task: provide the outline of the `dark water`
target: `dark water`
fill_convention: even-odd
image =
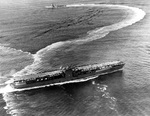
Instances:
[[[11,2],[10,0],[2,1],[0,3],[0,51],[0,70],[1,74],[0,81],[1,91],[0,100],[0,114],[3,116],[7,115],[20,116],[150,116],[150,87],[149,72],[150,50],[149,19],[149,10],[150,5],[148,1],[116,0],[112,1],[108,0],[97,1],[83,0],[74,1],[70,0],[43,1],[39,0],[38,1],[32,0]],[[126,64],[122,71],[100,77],[96,79],[81,83],[77,83],[36,89],[27,91],[5,93],[9,90],[4,83],[13,77],[10,75],[20,75],[52,70],[59,68],[61,66],[95,63],[99,63],[116,60],[118,59],[124,61]],[[59,4],[88,3],[97,3],[116,4],[140,8],[146,12],[146,16],[141,20],[142,12],[137,11],[138,17],[131,12],[132,10],[128,8],[122,8],[117,6],[85,7],[73,7],[57,9],[46,9],[45,6],[49,5],[51,2]]]

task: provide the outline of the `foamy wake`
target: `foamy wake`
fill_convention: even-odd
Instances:
[[[42,57],[46,54],[50,54],[51,53],[50,52],[54,51],[59,48],[69,44],[77,44],[75,45],[83,44],[87,42],[88,42],[105,37],[109,32],[117,30],[122,28],[133,24],[139,21],[144,18],[145,14],[146,13],[142,10],[138,8],[126,6],[121,5],[117,5],[99,4],[74,4],[72,5],[68,5],[65,7],[107,7],[117,9],[122,9],[127,11],[128,12],[128,16],[123,20],[120,22],[107,26],[101,27],[103,28],[98,28],[94,30],[88,32],[86,37],[77,39],[78,40],[66,41],[62,41],[54,43],[40,50],[35,54],[32,56],[34,56],[34,60],[33,64],[26,67],[22,70],[16,73],[14,76],[19,76],[24,74],[24,72],[28,72],[28,74],[35,73],[34,71],[35,67],[41,66],[39,65],[42,61]],[[51,56],[55,54],[55,52],[54,52],[52,53],[51,54]]]
[[[55,51],[55,49],[57,49],[66,45],[67,44],[72,44],[77,45],[82,44],[105,37],[109,32],[118,30],[119,29],[126,27],[135,23],[139,21],[144,18],[144,17],[146,13],[142,10],[138,8],[126,6],[121,5],[117,5],[99,4],[74,4],[72,5],[68,5],[65,7],[104,7],[117,9],[121,9],[125,10],[128,14],[127,17],[120,22],[107,26],[105,26],[101,28],[97,28],[94,30],[88,32],[87,34],[88,35],[83,38],[75,39],[77,40],[66,41],[54,43],[40,50],[35,54],[33,55],[34,59],[34,60],[33,64],[26,67],[22,70],[14,74],[14,76],[21,75],[25,72],[28,72],[28,74],[33,73],[33,69],[38,66],[41,62],[42,57],[46,54],[50,53],[51,51]],[[70,83],[70,81],[69,81],[61,84]],[[80,81],[82,81],[81,79]]]
[[[101,102],[100,103],[99,105],[98,101],[100,101],[99,99],[103,99],[100,97],[102,97],[107,101],[107,105],[106,103],[107,107],[108,107],[112,110],[113,110],[118,114],[119,114],[116,107],[117,107],[116,103],[117,99],[115,97],[111,96],[107,89],[109,87],[106,85],[97,83],[94,81],[92,81],[92,85],[95,86],[97,93],[102,93],[102,96],[98,94],[99,95],[94,95],[94,98],[98,98],[97,104],[98,102],[98,105],[96,106],[102,105]]]
[[[6,44],[0,44],[0,48],[1,52],[6,51],[4,52],[9,52],[14,53],[14,52],[18,54],[20,53],[27,54],[32,56],[33,55],[29,52],[25,52],[21,50],[18,50],[14,48],[8,47],[6,47],[10,45]]]

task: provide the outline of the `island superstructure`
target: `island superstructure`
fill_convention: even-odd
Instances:
[[[114,62],[110,62],[99,64],[98,63],[89,65],[85,65],[70,67],[65,67],[55,71],[47,72],[43,73],[35,74],[28,75],[15,77],[11,83],[10,84],[12,87],[18,89],[25,88],[48,85],[60,83],[66,82],[68,81],[73,82],[73,80],[83,79],[88,80],[92,77],[95,77],[101,75],[108,74],[114,72],[115,72],[122,69],[125,64],[124,62],[120,61],[112,61]]]

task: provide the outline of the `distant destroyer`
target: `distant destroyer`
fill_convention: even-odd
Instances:
[[[122,69],[125,64],[124,62],[120,61],[112,61],[114,62],[109,62],[101,64],[84,65],[80,66],[70,67],[66,67],[55,71],[42,73],[29,75],[15,77],[11,83],[10,84],[12,87],[17,89],[33,87],[40,86],[54,85],[54,84],[66,82],[67,83],[68,81],[73,82],[75,80],[79,80],[81,79],[86,81],[91,79],[93,77],[99,77],[97,76],[102,75],[112,73]]]
[[[48,6],[45,6],[45,8],[50,9],[54,9],[66,7],[66,5],[60,5],[52,4]]]

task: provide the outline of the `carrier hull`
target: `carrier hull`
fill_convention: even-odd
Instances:
[[[78,73],[77,72],[72,74],[72,71],[70,75],[70,73],[66,71],[64,74],[63,70],[60,74],[61,75],[59,79],[57,75],[57,78],[54,78],[54,76],[50,77],[48,76],[50,75],[46,75],[39,78],[40,77],[33,79],[35,80],[21,81],[23,82],[19,81],[18,80],[16,84],[16,81],[15,81],[9,84],[14,88],[19,89],[32,87],[41,86],[53,85],[57,84],[56,85],[60,83],[64,83],[64,84],[68,82],[68,80],[71,84],[71,82],[75,82],[75,80],[79,80],[82,79],[82,81],[86,81],[97,77],[100,75],[103,75],[115,72],[119,70],[123,70],[122,69],[124,65],[124,63],[117,65],[110,66],[112,65],[105,65],[105,68],[101,68],[93,70],[83,71],[80,74]]]

